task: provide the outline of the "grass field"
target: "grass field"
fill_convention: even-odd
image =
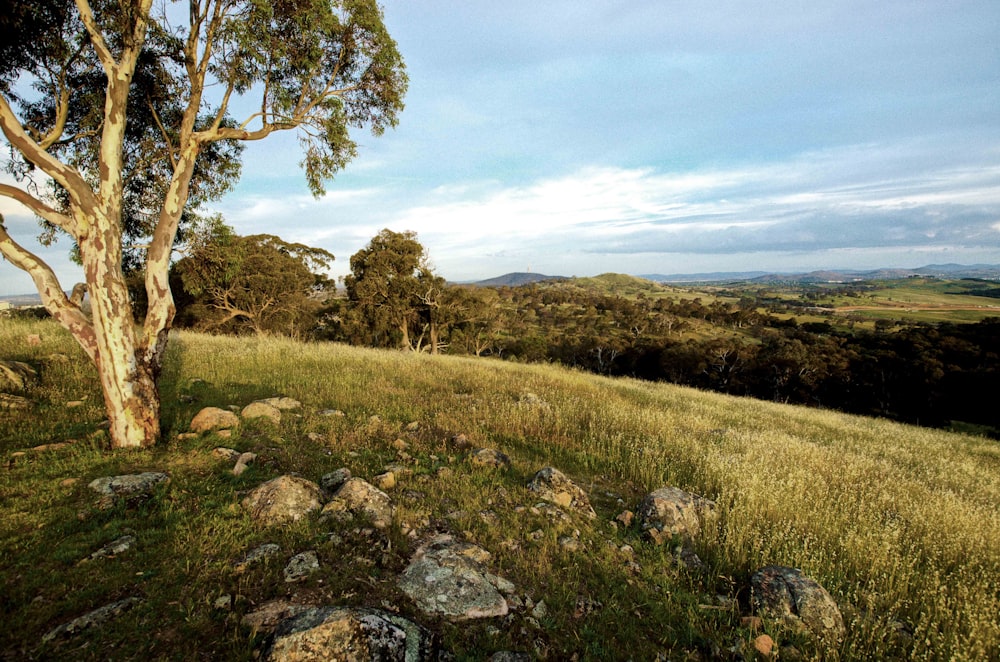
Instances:
[[[795,647],[805,659],[989,660],[1000,656],[1000,444],[986,439],[631,380],[612,380],[550,366],[527,366],[488,360],[406,354],[272,339],[241,339],[181,333],[172,336],[162,382],[166,443],[146,451],[108,452],[95,376],[67,335],[51,322],[0,321],[0,358],[29,362],[40,374],[25,394],[37,404],[30,411],[0,411],[0,602],[0,657],[7,659],[252,659],[261,637],[240,624],[240,616],[270,598],[394,608],[433,629],[458,659],[483,659],[496,650],[521,650],[550,659],[730,659],[761,632],[745,624],[749,574],[767,564],[799,567],[827,588],[842,608],[849,634],[839,646],[825,649],[769,620],[763,626],[790,659]],[[532,623],[522,611],[507,622],[452,624],[422,617],[394,585],[418,541],[403,534],[409,528],[423,535],[446,529],[491,551],[493,571],[516,582],[519,594],[546,601],[547,613]],[[392,441],[405,439],[411,475],[390,493],[398,506],[396,522],[386,534],[368,534],[310,520],[276,531],[256,528],[239,506],[239,493],[277,475],[296,471],[312,481],[341,466],[367,479],[401,458]],[[669,552],[611,521],[648,491],[668,484],[715,499],[723,516],[697,547],[708,568],[701,574],[673,567]],[[212,435],[176,441],[202,406],[240,406],[273,394],[296,398],[304,407],[279,425],[246,422],[228,441]],[[545,464],[563,469],[588,491],[600,517],[553,523],[531,509],[534,501],[523,485]],[[86,484],[101,475],[166,470],[172,481],[144,504],[101,511]],[[239,575],[232,564],[253,546],[276,541],[287,554],[316,548],[324,569],[307,583],[287,588],[278,562]],[[42,644],[46,631],[92,609],[133,594],[145,601],[110,624],[63,642]],[[447,443],[456,433],[509,454],[514,464],[506,473],[476,469]],[[210,453],[219,444],[258,453],[258,461],[239,478]],[[137,548],[118,557],[81,563],[91,552],[126,532],[137,536]],[[74,440],[60,449],[11,455],[39,445]],[[582,618],[575,608],[581,597],[601,605]],[[571,552],[557,541],[576,532],[582,548]],[[235,596],[230,611],[213,606],[222,595]],[[40,334],[41,345],[26,344],[27,334]]]

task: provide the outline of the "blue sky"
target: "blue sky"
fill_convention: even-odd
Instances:
[[[1000,4],[995,1],[825,1],[614,2],[603,0],[489,3],[385,0],[385,19],[408,64],[410,89],[399,127],[379,138],[359,133],[360,154],[317,201],[310,196],[297,165],[300,158],[293,135],[269,139],[246,150],[243,179],[235,191],[213,205],[240,234],[266,232],[329,249],[338,257],[334,274],[346,273],[349,257],[383,227],[416,231],[439,273],[452,280],[469,280],[529,269],[546,274],[589,275],[610,271],[634,274],[747,270],[793,271],[826,268],[918,267],[932,262],[1000,263]],[[9,265],[0,263],[0,294],[31,289],[30,282]],[[34,233],[30,220],[0,200],[12,233]]]

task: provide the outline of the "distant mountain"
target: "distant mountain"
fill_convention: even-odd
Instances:
[[[933,277],[953,279],[962,278],[973,278],[989,280],[1000,280],[1000,265],[977,264],[973,265],[946,264],[942,265],[929,265],[913,269],[898,269],[888,268],[864,271],[858,270],[822,270],[804,273],[734,272],[720,272],[689,274],[673,274],[669,275],[653,274],[640,276],[651,280],[667,283],[746,282],[750,281],[763,283],[774,282],[796,282],[811,283],[834,282],[848,282],[866,280],[894,280],[915,277]]]
[[[13,307],[30,306],[34,306],[41,305],[41,297],[37,294],[25,294],[21,295],[0,296],[0,301],[8,303]]]
[[[485,280],[473,282],[469,284],[476,286],[489,287],[500,287],[504,286],[513,287],[544,281],[553,280],[563,280],[565,277],[557,276],[550,276],[542,274],[526,272],[513,272]]]

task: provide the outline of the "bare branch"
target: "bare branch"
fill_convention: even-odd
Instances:
[[[76,0],[76,4],[82,21],[90,37],[96,53],[106,73],[110,78],[116,63],[113,55],[106,42],[94,17],[93,12],[88,0]]]
[[[8,184],[0,183],[0,195],[13,199],[22,204],[38,216],[47,221],[71,233],[74,226],[72,218],[59,212],[24,190]]]

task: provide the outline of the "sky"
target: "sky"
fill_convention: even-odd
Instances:
[[[484,3],[453,0],[383,0],[384,18],[407,64],[410,86],[398,127],[378,138],[358,132],[359,156],[331,182],[323,198],[312,198],[297,163],[302,159],[294,135],[279,135],[247,147],[240,185],[207,211],[220,212],[239,234],[269,233],[329,250],[337,256],[332,275],[348,273],[350,257],[383,228],[416,232],[438,274],[455,281],[483,279],[513,271],[580,277],[612,271],[633,274],[917,267],[934,263],[1000,263],[1000,4],[995,0],[757,1],[591,0]],[[10,233],[28,239],[38,232],[30,216],[0,197]],[[52,262],[67,289],[80,279],[66,259],[66,240],[39,253]],[[31,280],[7,263],[0,263],[0,295],[32,291]]]

